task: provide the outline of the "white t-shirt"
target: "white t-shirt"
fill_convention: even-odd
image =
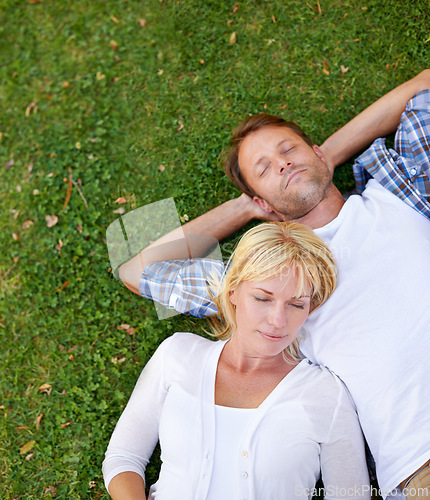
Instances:
[[[318,364],[326,365],[344,381],[354,399],[364,433],[377,465],[378,482],[384,496],[430,458],[430,292],[430,222],[372,179],[361,196],[353,195],[347,200],[338,217],[324,227],[315,231],[329,246],[334,254],[338,269],[338,286],[328,301],[310,316],[305,326],[305,339],[301,349],[307,357]]]
[[[354,498],[371,499],[361,431],[352,401],[340,380],[325,368],[314,365],[304,359],[284,378],[257,409],[245,426],[234,450],[233,470],[238,496],[228,496],[229,500],[281,500],[299,497],[307,499],[312,497],[313,489],[321,468],[327,499]],[[216,373],[219,357],[225,342],[214,342],[192,334],[182,333],[169,338],[162,343],[144,369],[111,438],[103,465],[106,487],[113,477],[121,472],[132,471],[144,476],[146,465],[159,438],[162,451],[162,464],[159,479],[150,489],[149,499],[174,500],[205,500],[210,487],[216,449],[216,425],[214,395]]]

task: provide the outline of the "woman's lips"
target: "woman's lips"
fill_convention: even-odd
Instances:
[[[259,331],[259,332],[264,338],[273,342],[278,342],[284,339],[285,339],[286,335],[282,336],[275,335]]]

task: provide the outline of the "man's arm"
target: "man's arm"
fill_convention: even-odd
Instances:
[[[144,269],[151,263],[167,260],[194,258],[204,256],[210,247],[214,245],[214,242],[223,240],[244,226],[254,218],[267,218],[271,215],[262,210],[249,196],[243,194],[237,198],[228,201],[218,206],[206,213],[162,237],[147,247],[129,261],[123,264],[119,270],[119,276],[128,289],[139,295],[139,280]]]
[[[377,138],[386,136],[394,132],[399,124],[401,115],[405,108],[407,102],[419,91],[430,87],[430,69],[426,69],[413,78],[394,89],[372,104],[344,126],[333,134],[322,144],[321,148],[327,160],[329,166],[333,169],[340,165],[372,143]]]

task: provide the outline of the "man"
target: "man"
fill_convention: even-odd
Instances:
[[[430,304],[429,295],[430,269],[430,221],[424,215],[430,218],[430,89],[430,70],[426,70],[377,101],[323,143],[322,147],[314,146],[299,128],[269,115],[258,115],[247,120],[235,132],[226,167],[227,174],[245,193],[235,200],[231,200],[185,225],[183,229],[188,239],[195,235],[202,235],[222,240],[254,218],[292,220],[309,225],[332,248],[338,267],[338,286],[330,300],[311,315],[306,325],[302,351],[311,361],[328,366],[345,382],[355,402],[364,433],[376,463],[378,481],[384,497],[403,488],[407,498],[428,498],[430,489],[430,371],[427,366],[430,350]],[[171,305],[171,283],[175,284],[176,307],[180,310],[187,308],[199,316],[214,312],[203,282],[200,291],[194,279],[186,280],[189,263],[153,263],[142,273],[142,268],[161,258],[149,249],[123,266],[120,273],[123,282],[134,292],[163,301],[151,292],[152,280],[164,289],[164,304]],[[357,161],[354,170],[362,185],[372,175],[361,196],[351,196],[346,202],[332,182],[333,169],[376,138],[394,132],[403,115],[397,134],[395,151],[388,151],[379,139]],[[158,244],[180,237],[177,231],[159,240]],[[169,258],[181,258],[179,245],[175,245]],[[428,487],[421,495],[413,496],[415,486]],[[181,303],[181,296],[192,302],[192,306]]]

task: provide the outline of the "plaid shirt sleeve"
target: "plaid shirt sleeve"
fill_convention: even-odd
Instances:
[[[189,259],[187,260],[180,260],[157,262],[152,263],[145,268],[140,278],[139,285],[139,290],[142,296],[156,301],[167,308],[176,310],[181,313],[188,314],[201,318],[217,314],[216,307],[209,293],[221,280],[224,273],[224,265],[222,261],[210,259]]]
[[[407,103],[406,108],[401,117],[401,122],[398,128],[395,138],[394,150],[385,148],[385,139],[377,139],[368,150],[363,153],[356,161],[353,167],[357,188],[360,193],[364,190],[367,182],[370,178],[374,179],[424,216],[430,219],[430,88],[419,92]]]

